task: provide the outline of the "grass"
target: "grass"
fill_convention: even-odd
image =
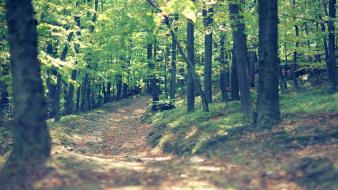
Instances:
[[[150,116],[147,121],[155,124],[155,128],[149,137],[149,143],[167,152],[172,152],[181,155],[188,155],[205,152],[217,152],[217,148],[208,146],[206,144],[217,144],[215,141],[226,138],[232,138],[228,134],[243,128],[242,119],[242,115],[240,112],[240,103],[236,101],[226,104],[220,101],[217,95],[215,103],[210,104],[210,112],[203,112],[200,108],[192,113],[186,113],[185,100],[179,99],[176,104],[177,108],[173,110],[161,112]],[[281,108],[284,119],[289,116],[312,115],[334,112],[338,112],[338,93],[332,94],[326,92],[320,89],[305,89],[301,92],[291,92],[281,95]],[[200,101],[198,98],[196,106]]]

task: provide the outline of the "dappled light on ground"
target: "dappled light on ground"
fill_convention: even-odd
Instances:
[[[137,96],[124,101],[107,104],[101,108],[78,116],[65,117],[59,122],[49,124],[53,138],[53,147],[52,156],[47,165],[46,174],[34,182],[34,189],[41,190],[213,190],[261,189],[280,190],[332,189],[333,178],[338,177],[338,142],[338,113],[308,114],[288,113],[278,126],[268,131],[256,131],[249,128],[242,128],[238,123],[236,102],[230,109],[216,103],[212,107],[211,112],[206,114],[198,111],[190,114],[180,113],[182,109],[151,115],[146,111],[150,98],[143,96]],[[158,121],[145,122],[153,117]],[[200,155],[192,155],[195,150]]]

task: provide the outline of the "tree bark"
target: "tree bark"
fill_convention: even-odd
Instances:
[[[258,90],[257,113],[257,127],[271,127],[275,124],[279,122],[280,118],[280,110],[279,91],[278,87],[279,81],[279,77],[280,69],[279,71],[278,48],[278,5],[277,0],[260,0],[258,5],[259,17],[259,79]]]
[[[334,91],[338,90],[337,89],[337,77],[336,58],[336,48],[335,25],[334,20],[336,17],[336,0],[329,0],[329,15],[330,19],[328,22],[329,39],[328,46],[328,62],[327,67],[330,84],[330,88]]]
[[[11,58],[13,82],[13,93],[15,112],[15,119],[13,128],[13,149],[8,159],[5,167],[12,167],[17,170],[17,165],[10,165],[16,162],[20,161],[23,166],[31,164],[31,162],[35,162],[39,164],[50,155],[51,147],[51,142],[46,122],[47,116],[47,108],[43,90],[40,68],[40,64],[38,60],[38,47],[36,26],[37,22],[34,18],[34,13],[31,1],[7,0],[6,3],[7,11],[8,33]]]
[[[225,36],[224,31],[221,31],[220,38],[220,76],[220,88],[222,96],[222,101],[227,101],[229,100],[228,93],[227,89],[228,89],[229,74],[227,60],[228,60],[226,57],[225,40]]]
[[[238,76],[237,69],[236,56],[233,48],[232,51],[232,58],[231,75],[231,99],[232,101],[241,99],[240,98],[239,93],[239,87]]]
[[[187,57],[189,61],[190,61],[193,67],[195,64],[195,54],[194,49],[195,51],[194,44],[194,24],[192,21],[188,20],[187,25]],[[193,112],[195,109],[195,86],[193,77],[189,74],[187,76],[187,88],[186,93],[187,93],[186,97],[187,101],[187,111],[189,112]],[[191,65],[187,65],[188,71],[188,72],[192,70],[193,69],[191,66]]]
[[[297,77],[296,73],[298,66],[297,62],[298,56],[297,58],[298,54],[297,50],[299,46],[299,27],[296,23],[294,27],[295,29],[296,43],[296,47],[293,53],[293,60],[292,75],[294,86],[297,89],[299,89],[298,77]],[[294,9],[296,5],[296,4],[295,0],[292,1],[293,7]]]
[[[171,52],[172,56],[171,61],[171,72],[170,89],[170,97],[171,101],[175,101],[176,97],[176,82],[177,78],[176,75],[177,69],[176,65],[177,53],[177,45],[176,39],[172,37]],[[175,25],[174,29],[175,33],[177,31],[177,27]],[[177,20],[176,18],[175,20]]]
[[[231,2],[229,2],[229,6],[231,23],[234,45],[236,61],[239,86],[241,105],[242,113],[243,111],[244,121],[247,123],[251,123],[253,120],[253,112],[251,96],[249,80],[248,74],[247,53],[247,42],[245,31],[245,26],[243,22],[243,16],[241,16],[240,4]]]
[[[212,101],[212,46],[213,40],[212,42],[213,36],[212,28],[213,18],[213,9],[212,7],[208,8],[205,7],[203,10],[203,18],[205,33],[205,50],[204,69],[204,87],[206,96],[209,103],[213,102]]]

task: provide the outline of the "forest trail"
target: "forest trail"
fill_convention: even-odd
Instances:
[[[221,163],[214,160],[210,160],[200,157],[178,158],[171,155],[164,155],[161,151],[152,149],[147,142],[147,137],[153,126],[142,122],[142,117],[145,113],[150,101],[148,97],[142,96],[130,98],[126,105],[121,105],[115,108],[115,104],[109,104],[103,107],[104,111],[98,110],[79,119],[61,122],[66,127],[76,128],[78,125],[89,130],[80,132],[84,135],[73,135],[74,143],[68,144],[61,140],[56,140],[54,144],[52,160],[50,162],[50,166],[55,169],[46,177],[35,184],[35,188],[40,189],[50,189],[95,190],[99,189],[106,190],[155,190],[178,189],[201,189],[205,190],[220,189],[209,182],[210,178],[218,178],[223,179],[219,176],[225,168]]]

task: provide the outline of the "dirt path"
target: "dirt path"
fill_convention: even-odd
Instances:
[[[108,104],[99,109],[77,116],[69,117],[51,127],[53,139],[53,154],[49,164],[51,172],[35,184],[34,189],[49,190],[224,190],[234,190],[239,189],[248,190],[264,189],[279,190],[303,190],[307,189],[295,182],[295,178],[302,177],[303,173],[298,170],[288,171],[288,167],[295,168],[295,164],[303,157],[312,156],[332,156],[332,160],[338,161],[336,151],[338,147],[335,142],[327,144],[309,145],[302,149],[295,149],[274,153],[264,150],[250,149],[239,149],[228,156],[224,155],[224,159],[212,158],[206,158],[197,156],[189,157],[179,157],[172,155],[165,154],[148,146],[147,137],[154,126],[142,122],[142,117],[145,113],[150,101],[148,97],[138,96],[120,102]],[[254,137],[256,143],[260,143],[260,137]],[[323,160],[324,170],[327,166],[327,161]],[[286,126],[290,126],[290,122],[284,122]],[[235,144],[229,146],[239,146]]]
[[[82,135],[73,135],[75,143],[70,145],[62,141],[56,140],[54,144],[53,158],[49,164],[54,170],[49,176],[40,181],[36,185],[36,189],[43,189],[100,190],[120,190],[124,189],[131,190],[153,190],[184,189],[205,190],[222,189],[211,183],[209,179],[218,180],[222,180],[221,174],[226,168],[220,162],[210,161],[202,157],[178,158],[171,155],[165,155],[157,150],[151,149],[147,143],[147,136],[153,126],[149,124],[142,123],[141,118],[145,113],[149,102],[149,98],[140,96],[129,100],[125,105],[116,106],[115,104],[109,104],[102,109],[71,121],[60,122],[67,127],[75,128],[82,125],[83,130],[88,129],[88,131],[81,131]]]

